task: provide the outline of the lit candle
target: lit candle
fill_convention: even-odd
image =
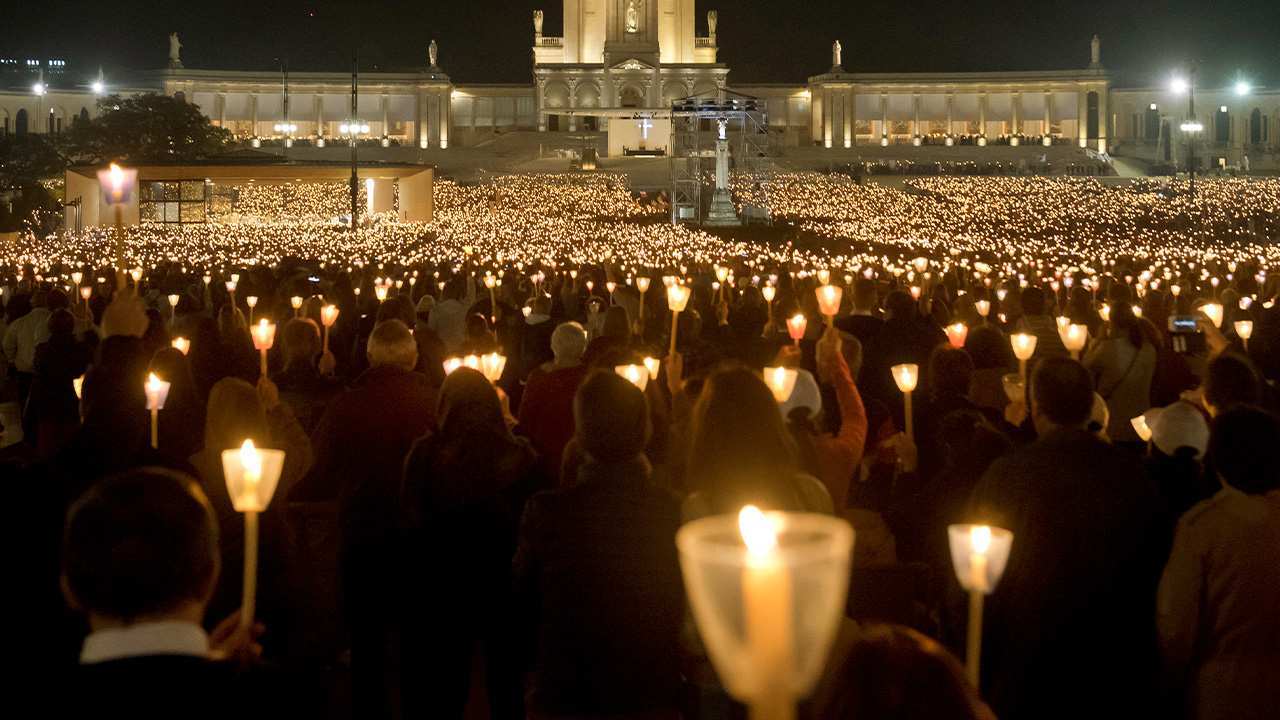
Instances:
[[[949,543],[954,569],[959,583],[970,595],[966,656],[966,669],[970,682],[977,688],[979,680],[984,596],[992,593],[1004,571],[1013,537],[1010,531],[983,525],[950,525],[948,529]]]
[[[303,304],[303,298],[299,296],[292,296],[290,300],[291,307],[294,311],[294,316],[297,317],[301,308]]]
[[[1239,320],[1232,323],[1237,336],[1241,339],[1245,350],[1247,351],[1248,342],[1252,334],[1254,324],[1252,320]]]
[[[186,337],[178,336],[171,339],[171,346],[174,348],[179,350],[185,357],[189,352],[190,346],[190,342]]]
[[[974,304],[976,310],[980,317],[981,317],[985,320],[988,316],[990,311],[991,303],[986,300],[977,300]]]
[[[644,391],[650,378],[649,373],[646,367],[642,365],[632,364],[626,365],[619,365],[615,367],[615,372],[630,382],[641,391]]]
[[[842,298],[842,288],[834,285],[825,284],[815,289],[816,295],[820,311],[826,318],[827,324],[829,327],[833,325],[834,317],[838,314]]]
[[[267,353],[273,345],[276,328],[275,324],[269,322],[266,318],[262,318],[256,325],[250,326],[252,338],[256,349],[260,351],[261,365],[261,376],[265,378],[268,374],[268,368]]]
[[[1087,343],[1088,335],[1088,326],[1081,324],[1069,324],[1059,328],[1060,337],[1065,347],[1070,353],[1073,359],[1079,360],[1081,352]]]
[[[84,378],[83,374],[78,377],[73,379],[72,383],[73,385],[73,389],[78,399],[82,399],[82,393]]]
[[[1150,442],[1152,435],[1152,431],[1147,423],[1145,415],[1139,415],[1131,419],[1131,425],[1137,434],[1143,442]]]
[[[964,347],[967,336],[967,326],[962,322],[957,322],[950,325],[946,326],[945,330],[949,343],[953,348],[960,349]]]
[[[907,437],[914,440],[912,410],[912,394],[918,383],[919,365],[912,363],[893,365],[891,372],[895,383],[904,396],[904,431]]]
[[[669,354],[674,355],[676,347],[679,313],[684,312],[691,295],[691,288],[673,282],[667,289],[667,296],[668,306],[672,313],[672,322],[670,340]]]
[[[162,380],[153,373],[149,373],[144,388],[146,399],[146,407],[150,414],[151,446],[158,449],[158,411],[163,408],[170,388],[170,383]]]
[[[336,305],[329,304],[322,307],[320,311],[321,323],[323,327],[323,351],[328,353],[329,341],[329,335],[330,329],[335,323],[340,311]]]
[[[635,286],[641,295],[638,310],[638,323],[640,327],[640,332],[643,336],[645,306],[644,296],[650,286],[651,281],[649,277],[640,276],[635,278]]]
[[[779,556],[777,531],[772,520],[753,505],[747,505],[739,512],[739,530],[747,549],[745,566],[743,570],[743,599],[747,649],[752,674],[751,683],[754,697],[750,698],[750,717],[771,720],[786,720],[795,716],[795,709],[789,682],[792,664],[792,596],[791,579],[784,563]]]
[[[507,361],[506,357],[497,352],[494,352],[478,356],[478,368],[491,383],[496,383],[501,377]]]
[[[1026,374],[1027,362],[1034,354],[1038,339],[1035,335],[1027,333],[1018,333],[1010,336],[1010,340],[1013,352],[1015,356],[1019,361],[1020,367],[1020,375],[1025,384],[1027,373]]]
[[[658,358],[646,356],[641,360],[648,372],[650,379],[656,381],[658,377],[660,368],[660,361]]]
[[[798,371],[792,368],[779,366],[764,368],[763,377],[771,391],[776,402],[780,404],[787,402],[792,394],[798,378]]]
[[[240,629],[245,632],[251,629],[255,613],[258,548],[258,513],[265,511],[274,493],[283,465],[285,453],[280,450],[256,448],[251,440],[246,439],[239,448],[222,450],[221,458],[228,495],[235,510],[244,514],[244,569]]]
[[[1222,305],[1218,303],[1206,303],[1201,307],[1201,311],[1209,318],[1216,328],[1221,328],[1224,317],[1224,310]]]
[[[799,347],[800,341],[804,336],[807,328],[807,319],[802,313],[798,313],[787,319],[786,322],[789,334],[796,347]]]

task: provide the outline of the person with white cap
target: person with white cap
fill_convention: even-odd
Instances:
[[[1140,418],[1150,435],[1148,456],[1146,460],[1147,473],[1156,484],[1174,521],[1197,503],[1212,496],[1219,487],[1217,482],[1205,476],[1203,461],[1209,445],[1210,431],[1204,412],[1190,402],[1178,401],[1166,407],[1147,410]]]

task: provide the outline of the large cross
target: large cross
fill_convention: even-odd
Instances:
[[[649,129],[653,127],[651,120],[647,118],[644,118],[638,121],[638,125],[642,132],[642,139],[647,140]]]

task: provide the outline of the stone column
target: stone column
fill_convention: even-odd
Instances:
[[[252,129],[251,134],[252,137],[257,137],[258,133],[258,97],[256,93],[250,96],[250,109],[251,125]]]
[[[822,141],[822,119],[821,92],[820,88],[809,87],[809,91],[810,108],[809,106],[811,140]]]
[[[1020,91],[1013,91],[1011,101],[1012,130],[1011,135],[1016,136],[1022,132],[1023,111],[1022,94]]]
[[[1105,88],[1098,89],[1098,122],[1099,126],[1098,131],[1097,148],[1098,152],[1106,152],[1108,145],[1108,130],[1109,126],[1108,103],[1108,94]]]
[[[979,137],[985,136],[987,119],[987,113],[989,97],[985,91],[980,93],[978,98],[979,118]]]
[[[423,124],[423,107],[424,99],[423,95],[424,91],[422,88],[418,88],[415,94],[414,128],[415,144],[421,149],[425,149],[429,146],[428,137],[424,131]]]
[[[226,127],[226,97],[224,93],[219,93],[216,97],[216,101],[215,103],[217,107],[216,111],[219,127],[224,128]]]
[[[828,149],[832,148],[832,130],[833,118],[831,117],[832,101],[831,92],[824,87],[822,94],[822,117],[823,139],[824,147]]]
[[[913,108],[912,133],[913,137],[917,137],[922,135],[920,127],[920,114],[921,98],[918,93],[914,93],[912,98]]]
[[[546,117],[543,113],[544,103],[545,79],[541,77],[537,77],[535,85],[535,110],[537,113],[537,128],[539,132],[546,132],[547,128]]]
[[[577,107],[576,92],[578,82],[574,81],[569,84],[568,106],[571,111]],[[568,128],[569,132],[576,132],[577,128],[577,120],[576,115],[570,114],[568,120]]]
[[[326,131],[323,108],[323,95],[318,93],[314,96],[313,103],[313,110],[315,115],[316,129],[315,134],[317,138],[324,138]]]
[[[439,110],[439,116],[437,121],[439,129],[439,145],[440,149],[447,149],[449,132],[451,127],[450,123],[451,101],[452,86],[448,86],[443,92],[438,94]]]
[[[846,88],[843,94],[843,102],[844,116],[843,120],[844,138],[844,148],[851,148],[854,143],[854,135],[853,131],[854,125],[853,90],[852,86]]]
[[[380,106],[382,130],[382,137],[385,138],[389,135],[389,98],[386,94],[380,95]]]
[[[1046,89],[1044,93],[1044,115],[1042,132],[1043,138],[1043,145],[1047,147],[1052,144],[1051,134],[1053,97],[1051,91]]]
[[[1087,133],[1088,129],[1087,124],[1088,117],[1087,94],[1087,89],[1083,87],[1078,90],[1077,97],[1077,102],[1078,106],[1077,113],[1077,130],[1079,147],[1083,148],[1087,148]]]

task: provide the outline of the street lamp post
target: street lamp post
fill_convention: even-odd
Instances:
[[[352,232],[357,228],[358,208],[357,136],[358,118],[358,58],[353,55],[351,95],[351,122],[354,126],[350,127],[351,171],[349,185],[351,224]]]
[[[1193,199],[1195,195],[1196,158],[1195,152],[1198,133],[1202,131],[1203,125],[1197,120],[1195,110],[1195,92],[1197,68],[1193,62],[1189,70],[1189,77],[1187,81],[1175,80],[1173,86],[1175,92],[1187,91],[1188,97],[1188,115],[1186,120],[1181,124],[1180,129],[1187,138],[1187,146],[1188,168],[1190,180],[1190,194]]]

